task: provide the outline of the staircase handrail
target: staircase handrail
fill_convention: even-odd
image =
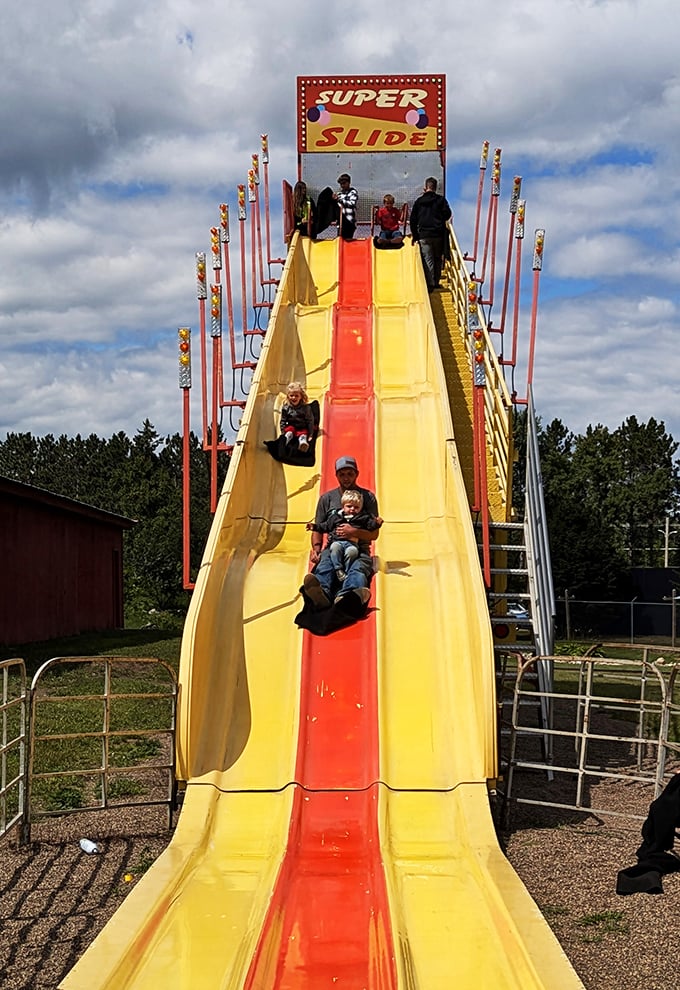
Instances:
[[[533,622],[537,654],[550,657],[554,652],[556,608],[552,572],[548,530],[544,498],[538,442],[538,433],[531,385],[528,391],[525,504],[525,539]]]

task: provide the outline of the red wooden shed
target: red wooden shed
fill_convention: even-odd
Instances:
[[[39,641],[91,631],[123,627],[123,531],[134,526],[134,520],[28,485],[0,477],[0,643],[7,645]]]

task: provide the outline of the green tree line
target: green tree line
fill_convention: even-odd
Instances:
[[[52,436],[35,437],[30,433],[9,433],[0,444],[0,474],[8,478],[44,489],[135,520],[137,524],[124,534],[124,579],[126,616],[136,616],[153,608],[163,610],[184,609],[188,602],[188,593],[183,591],[182,570],[183,552],[182,529],[183,490],[182,467],[182,439],[179,433],[163,439],[146,419],[132,439],[122,431],[105,440],[93,434],[87,437]],[[210,473],[210,454],[202,449],[201,441],[192,433],[190,437],[191,490],[190,509],[192,578],[199,565],[212,518],[209,503]],[[225,455],[220,455],[218,492],[223,482],[228,464]]]
[[[666,431],[663,423],[651,418],[644,424],[631,415],[615,431],[599,424],[588,427],[583,435],[574,434],[557,418],[545,426],[538,424],[539,448],[555,588],[560,594],[566,588],[581,598],[615,599],[628,586],[630,567],[663,567],[664,561],[666,519],[677,520],[680,501],[680,472],[676,454],[678,445]],[[524,458],[526,430],[525,412],[515,416],[515,441],[519,456],[514,478],[515,506],[523,508]],[[674,566],[680,559],[680,554],[670,553],[669,565]]]
[[[601,425],[589,426],[583,435],[574,434],[557,418],[544,427],[539,421],[539,446],[555,588],[586,598],[614,598],[625,589],[630,568],[663,565],[666,518],[680,520],[680,467],[675,457],[678,445],[655,418],[642,424],[632,415],[615,431]],[[0,444],[0,474],[138,520],[125,537],[124,562],[126,614],[136,615],[151,608],[182,609],[189,599],[182,587],[182,437],[178,434],[163,439],[147,419],[132,439],[121,431],[110,437],[35,437],[28,433],[10,433]],[[194,434],[190,435],[192,577],[200,561],[211,522],[209,505],[210,457]],[[524,502],[526,412],[515,415],[515,442],[518,458],[514,474],[514,504],[521,512]],[[220,491],[229,461],[221,454],[218,487]],[[670,554],[671,566],[680,562],[680,554]]]

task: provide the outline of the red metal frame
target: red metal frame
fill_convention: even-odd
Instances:
[[[514,294],[512,335],[512,342],[511,359],[501,362],[516,368],[519,330],[519,315],[521,284],[521,267],[522,245],[522,238],[518,237],[516,241],[515,262],[515,271]]]
[[[477,256],[480,220],[483,195],[483,189],[485,180],[488,157],[489,145],[489,141],[484,141],[483,143],[479,169],[480,170],[475,218],[474,234],[473,241],[473,251],[472,256],[465,256],[473,262],[476,262]]]
[[[528,401],[528,396],[529,390],[533,383],[533,373],[536,329],[538,298],[540,275],[540,269],[534,268],[533,277],[532,303],[530,329],[530,336],[527,375],[527,387],[526,392]]]
[[[481,285],[485,283],[487,259],[489,252],[491,257],[490,266],[489,295],[487,299],[482,299],[480,294],[480,304],[492,306],[494,299],[495,261],[497,240],[498,206],[500,191],[501,159],[501,149],[497,148],[495,152],[492,173],[492,184],[490,197],[481,273],[479,280]]]
[[[502,303],[501,310],[500,325],[495,332],[504,333],[511,270],[512,242],[516,225],[515,220],[518,203],[518,199],[521,188],[521,177],[515,176],[513,182],[513,191],[509,210],[510,216],[509,230]]]
[[[268,136],[264,133],[261,137],[261,158],[263,165],[263,172],[265,203],[265,216],[267,256],[268,264],[285,264],[285,258],[272,258],[271,251],[270,207],[268,166],[269,164],[268,141]],[[278,284],[278,280],[273,280],[273,284]]]
[[[486,431],[485,424],[485,387],[476,385],[475,390],[478,408],[477,423],[480,437],[479,446],[479,457],[480,463],[479,468],[481,496],[482,548],[483,573],[487,589],[491,587],[490,539],[488,485],[485,435]]]
[[[222,337],[227,327],[229,335],[229,355],[232,371],[255,369],[257,360],[237,360],[237,354],[228,227],[228,206],[220,204],[220,227],[211,228],[213,284],[221,286],[222,303],[221,326],[218,334],[212,328],[210,358],[208,357],[206,301],[207,288],[204,253],[201,273],[197,269],[199,311],[201,442],[202,449],[210,454],[210,509],[215,512],[218,498],[217,486],[219,453],[231,453],[233,446],[219,439],[221,413],[224,408],[245,408],[245,399],[236,399],[234,390],[230,399],[225,396],[225,348]],[[247,290],[247,253],[245,184],[237,186],[240,242],[242,324],[241,332],[244,342],[248,337],[265,335],[266,328],[247,328],[248,295],[255,310],[272,309],[272,299],[258,300],[258,274],[261,288],[278,285],[279,279],[265,276],[261,209],[259,193],[259,159],[253,154],[249,173],[249,186],[251,207],[250,242],[250,294]],[[183,398],[183,444],[187,444],[187,453],[183,453],[184,488],[183,535],[183,581],[186,588],[194,587],[190,581],[190,517],[189,513],[190,461],[188,444],[190,432],[188,392]],[[262,135],[262,156],[265,197],[265,228],[268,274],[272,264],[285,264],[285,258],[271,258],[271,237],[269,208],[267,135]],[[224,267],[224,282],[220,277]]]
[[[202,441],[203,449],[211,451],[211,479],[210,492],[211,512],[216,509],[218,452],[231,452],[232,446],[218,441],[220,409],[227,407],[245,407],[245,401],[236,398],[226,399],[224,392],[224,347],[221,334],[213,337],[211,379],[212,383],[210,429],[208,425],[206,300],[199,297]],[[485,581],[490,584],[489,511],[486,490],[485,411],[483,389],[475,385],[473,405],[474,431],[474,511],[482,512],[483,536],[483,564]],[[263,247],[258,175],[255,155],[248,178],[252,197],[250,233],[250,285],[253,309],[272,308],[272,301],[256,301],[258,271],[261,286],[278,284],[278,279],[264,277]],[[470,279],[483,285],[490,254],[490,297],[482,301],[480,292],[479,304],[493,305],[501,149],[496,149],[483,250],[481,276],[470,275]],[[241,333],[245,341],[248,336],[264,336],[267,330],[247,327],[247,255],[245,184],[238,187],[239,209],[241,301]],[[235,370],[256,368],[256,361],[237,361],[229,241],[225,240],[220,266],[215,268],[215,282],[220,283],[220,267],[224,266],[225,276],[226,316],[229,330],[231,367]],[[524,205],[521,201],[515,228],[516,239],[512,341],[512,352],[510,360],[501,360],[502,365],[516,366],[519,325],[520,279],[524,212]],[[533,292],[527,382],[527,394],[533,379],[533,373],[539,281],[542,259],[543,231],[536,231],[542,237],[535,250]],[[183,575],[185,587],[193,587],[189,582],[189,447],[183,455],[185,510],[183,541],[184,559]],[[267,264],[284,263],[285,259],[271,257],[271,237],[269,204],[267,135],[262,135],[262,150]],[[489,142],[483,144],[475,220],[473,254],[468,260],[476,261]],[[500,329],[490,331],[503,334],[510,287],[510,268],[514,215],[512,204]],[[284,235],[293,231],[291,184],[283,181],[283,200]],[[345,272],[346,251],[355,249],[341,241],[339,251],[340,285],[356,270],[354,264]],[[186,443],[189,435],[188,394],[186,390],[183,399],[183,426]],[[403,229],[405,233],[409,207],[402,206]],[[513,390],[512,398],[515,405],[526,405],[527,399],[518,398]],[[375,231],[376,206],[372,210],[371,235]],[[357,283],[352,290],[362,299],[365,295]],[[514,195],[518,195],[520,178],[515,176]]]
[[[191,580],[190,507],[190,496],[191,492],[190,477],[190,388],[182,388],[183,415],[182,460],[183,501],[183,586],[185,590],[193,590],[194,584]]]

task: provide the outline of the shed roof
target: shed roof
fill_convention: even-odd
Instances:
[[[133,519],[92,506],[68,497],[56,494],[40,488],[0,476],[0,493],[20,500],[33,502],[66,513],[71,513],[123,529],[130,529],[138,521]]]

